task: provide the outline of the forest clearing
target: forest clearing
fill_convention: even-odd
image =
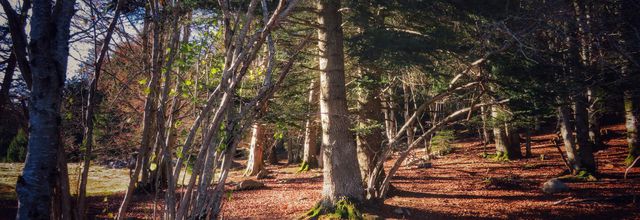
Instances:
[[[200,219],[640,219],[640,207],[640,0],[557,0],[535,1],[511,0],[417,0],[413,1],[357,0],[0,0],[0,219],[36,220],[135,219],[193,220]]]

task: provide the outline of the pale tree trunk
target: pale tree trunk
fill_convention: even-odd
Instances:
[[[580,155],[578,153],[575,141],[573,134],[574,130],[573,124],[571,121],[571,115],[570,108],[566,104],[567,98],[562,98],[560,105],[558,108],[560,128],[561,135],[563,140],[568,162],[574,172],[580,170],[582,167]]]
[[[319,110],[315,107],[318,100],[319,94],[319,87],[316,82],[316,80],[312,80],[309,87],[309,92],[308,103],[309,105],[307,115],[307,120],[305,124],[305,128],[303,148],[303,155],[302,159],[303,163],[303,166],[307,166],[307,169],[313,169],[318,167],[319,161],[317,157],[319,151],[317,143],[318,131],[317,133],[318,123],[317,119],[319,115],[317,110]]]
[[[640,123],[639,119],[640,115],[640,101],[638,97],[633,95],[633,92],[629,91],[624,91],[625,123],[627,134],[627,140],[629,152],[627,157],[624,162],[629,166],[640,154],[640,138],[638,133],[640,129]]]
[[[6,61],[5,73],[0,91],[0,117],[4,117],[4,112],[5,106],[11,105],[10,104],[10,100],[9,93],[13,79],[17,62],[15,58],[15,53],[11,52],[8,59]]]
[[[323,172],[323,179],[322,204],[327,207],[333,207],[338,200],[345,197],[350,200],[363,201],[363,194],[362,179],[358,167],[355,142],[350,126],[347,107],[345,85],[344,62],[343,46],[342,17],[339,11],[340,5],[340,0],[319,0],[317,4],[318,14],[318,22],[321,28],[318,29],[318,48],[320,52],[319,66],[321,71],[320,76],[320,110],[322,130],[323,160],[324,165]]]
[[[250,145],[250,152],[248,161],[246,169],[244,173],[245,176],[254,176],[264,169],[264,162],[263,158],[264,148],[266,141],[266,134],[265,136],[266,125],[257,122],[253,124],[251,140]]]
[[[60,136],[61,132],[61,125],[60,108],[63,88],[66,75],[69,49],[68,44],[70,28],[70,21],[74,14],[74,7],[75,1],[58,1],[54,4],[57,10],[53,10],[53,5],[47,0],[34,0],[30,25],[31,29],[29,47],[29,62],[33,79],[31,91],[29,110],[29,120],[30,128],[27,155],[23,171],[16,184],[16,189],[18,200],[18,208],[17,219],[50,219],[52,203],[53,188],[56,184],[57,175],[64,175],[65,172],[60,173],[55,169],[67,169],[58,164],[62,148]],[[72,219],[69,213],[61,213],[67,216],[55,216],[61,219]],[[68,194],[68,188],[58,187],[62,194]],[[61,198],[65,204],[65,198]],[[21,40],[26,41],[23,37]]]
[[[505,156],[503,157],[508,158],[511,156],[510,153],[509,141],[504,126],[504,122],[502,122],[505,113],[501,111],[499,106],[495,105],[491,107],[491,115],[494,121],[493,126],[493,132],[494,140],[496,151],[496,155],[501,156]]]
[[[403,94],[404,114],[404,120],[406,120],[410,117],[412,113],[410,101],[410,93],[411,93],[409,85],[408,86],[406,81],[402,83]],[[415,129],[415,125],[412,125],[414,126],[410,127],[406,130],[407,134],[407,146],[411,144],[413,142],[414,138]]]
[[[485,149],[487,144],[488,145],[491,141],[491,138],[490,133],[489,133],[487,124],[490,113],[488,112],[490,112],[488,108],[483,106],[483,107],[480,108],[481,113],[480,114],[482,122],[482,127],[483,143],[485,146],[484,145]]]
[[[575,110],[575,119],[576,137],[578,149],[577,149],[580,156],[583,168],[590,172],[596,172],[597,168],[593,152],[592,144],[589,140],[589,127],[587,107],[587,99],[584,95],[584,92],[580,92],[575,98],[574,106]]]

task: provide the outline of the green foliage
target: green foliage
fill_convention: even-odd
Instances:
[[[436,133],[436,134],[430,141],[431,146],[433,154],[441,156],[449,154],[453,152],[453,147],[452,143],[455,138],[454,131],[452,130],[441,130]]]
[[[379,122],[374,120],[368,119],[366,119],[366,121],[359,123],[355,127],[351,129],[356,135],[368,135],[372,133],[375,130],[384,128],[382,123]]]
[[[13,139],[9,145],[7,152],[6,159],[5,157],[6,162],[23,162],[26,158],[28,141],[28,137],[25,132],[21,129],[19,129],[17,134]]]

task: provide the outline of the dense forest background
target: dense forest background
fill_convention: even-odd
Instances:
[[[322,177],[321,194],[299,217],[363,218],[362,212],[384,205],[396,188],[397,174],[431,168],[448,154],[482,149],[473,158],[504,165],[541,159],[535,169],[554,164],[563,171],[540,183],[545,193],[566,192],[565,182],[597,182],[604,185],[622,183],[621,189],[633,190],[639,182],[601,182],[603,178],[624,181],[640,157],[640,2],[633,0],[549,0],[545,1],[491,0],[469,1],[449,0],[393,1],[204,0],[0,0],[3,9],[0,15],[0,157],[8,164],[21,164],[8,185],[8,201],[18,201],[17,206],[0,210],[17,214],[17,219],[82,219],[98,217],[125,219],[142,211],[132,207],[151,196],[153,215],[144,218],[185,219],[218,219],[233,185],[241,190],[264,187],[261,179],[277,178],[282,162],[295,169],[295,174],[316,173]],[[115,196],[119,207],[97,214],[92,200],[90,176],[106,168],[127,171]],[[624,150],[612,147],[614,141],[623,142]],[[539,154],[543,140],[549,150]],[[601,170],[617,169],[616,175]],[[546,160],[551,153],[561,156]],[[101,179],[116,178],[115,174]]]

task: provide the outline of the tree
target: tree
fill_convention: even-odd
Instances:
[[[362,179],[359,170],[357,159],[355,141],[350,129],[349,114],[347,110],[345,83],[342,22],[342,17],[339,11],[340,5],[340,0],[318,0],[317,4],[319,29],[318,30],[318,48],[320,52],[319,64],[320,70],[320,110],[322,131],[323,159],[323,179],[322,206],[333,209],[339,200],[344,199],[355,201],[363,201]]]
[[[74,14],[74,0],[58,0],[53,4],[47,0],[34,0],[33,5],[32,16],[30,21],[31,29],[29,41],[29,65],[33,78],[29,110],[30,129],[27,156],[23,173],[19,178],[16,187],[18,195],[18,219],[49,219],[51,214],[51,206],[53,191],[55,176],[64,174],[57,174],[59,152],[61,152],[60,124],[61,120],[59,111],[62,92],[66,78],[67,63],[69,51],[70,22]],[[60,213],[62,218],[71,218],[70,213]]]

